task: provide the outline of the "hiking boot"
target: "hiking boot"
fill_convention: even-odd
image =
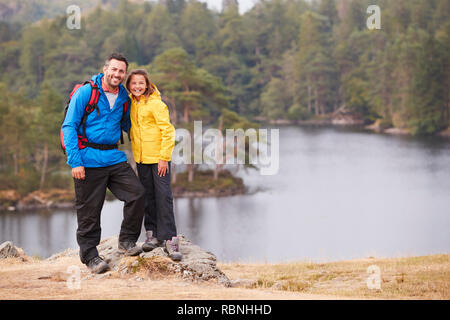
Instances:
[[[172,240],[167,240],[165,243],[165,248],[170,258],[174,261],[179,261],[182,259],[182,255],[179,251],[179,241],[178,237],[172,237]]]
[[[147,231],[146,234],[146,239],[143,245],[142,244],[142,249],[144,252],[148,252],[158,247],[162,246],[163,242],[159,240],[155,237],[153,237],[153,231]]]
[[[91,271],[93,273],[99,274],[102,273],[107,272],[105,271],[109,270],[109,266],[103,259],[98,256],[97,256],[92,259],[88,261],[87,266]]]
[[[142,253],[142,249],[140,247],[136,246],[136,243],[134,242],[119,242],[118,247],[119,250],[127,256],[136,256]]]

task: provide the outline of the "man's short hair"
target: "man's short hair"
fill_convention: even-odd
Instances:
[[[113,53],[106,59],[105,63],[105,67],[107,67],[109,66],[109,62],[114,59],[116,60],[125,62],[126,66],[126,69],[128,69],[128,65],[129,65],[127,60],[122,54],[118,53]]]

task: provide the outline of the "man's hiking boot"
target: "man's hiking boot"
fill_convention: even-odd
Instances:
[[[109,266],[101,257],[97,256],[87,262],[87,267],[92,271],[90,272],[98,274],[106,272],[110,268]]]
[[[146,231],[146,239],[143,245],[142,244],[142,249],[144,252],[148,252],[154,249],[163,245],[163,241],[158,240],[156,237],[153,237],[153,231]]]
[[[142,249],[140,247],[136,246],[136,243],[134,242],[119,242],[118,246],[119,250],[119,251],[123,252],[126,256],[136,256],[142,253]]]
[[[178,237],[172,237],[172,240],[167,240],[165,243],[165,248],[170,258],[174,261],[179,261],[182,259],[182,255],[179,251],[179,241]]]

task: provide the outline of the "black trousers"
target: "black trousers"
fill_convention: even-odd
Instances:
[[[144,224],[146,231],[153,231],[153,236],[160,240],[169,240],[177,234],[173,209],[173,197],[170,185],[170,179],[171,167],[169,161],[169,172],[162,177],[158,175],[158,164],[137,164],[138,175],[141,182],[145,189],[145,207]]]
[[[81,262],[85,264],[91,259],[99,255],[96,246],[100,243],[101,233],[100,217],[106,193],[106,187],[120,200],[124,202],[123,217],[119,237],[120,242],[127,241],[136,242],[139,237],[141,231],[144,211],[144,189],[136,175],[130,166],[126,161],[118,164],[107,167],[97,168],[85,168],[85,180],[74,179],[76,200],[77,220],[78,220],[77,239],[80,249],[80,256]]]

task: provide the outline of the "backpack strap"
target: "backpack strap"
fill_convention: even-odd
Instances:
[[[121,120],[121,134],[120,138],[121,144],[124,144],[123,133],[122,123],[126,116],[127,110],[128,112],[129,105],[129,101],[127,100],[123,105],[123,114]],[[130,134],[128,134],[129,141],[131,141]]]
[[[83,133],[82,137],[86,139],[86,128],[85,124],[88,116],[91,113],[95,110],[97,110],[97,115],[99,116],[100,114],[99,109],[97,104],[99,99],[100,95],[99,89],[96,83],[92,80],[88,81],[87,80],[84,84],[90,83],[91,87],[91,93],[89,101],[85,108],[85,112],[81,120],[81,123],[83,127]]]

